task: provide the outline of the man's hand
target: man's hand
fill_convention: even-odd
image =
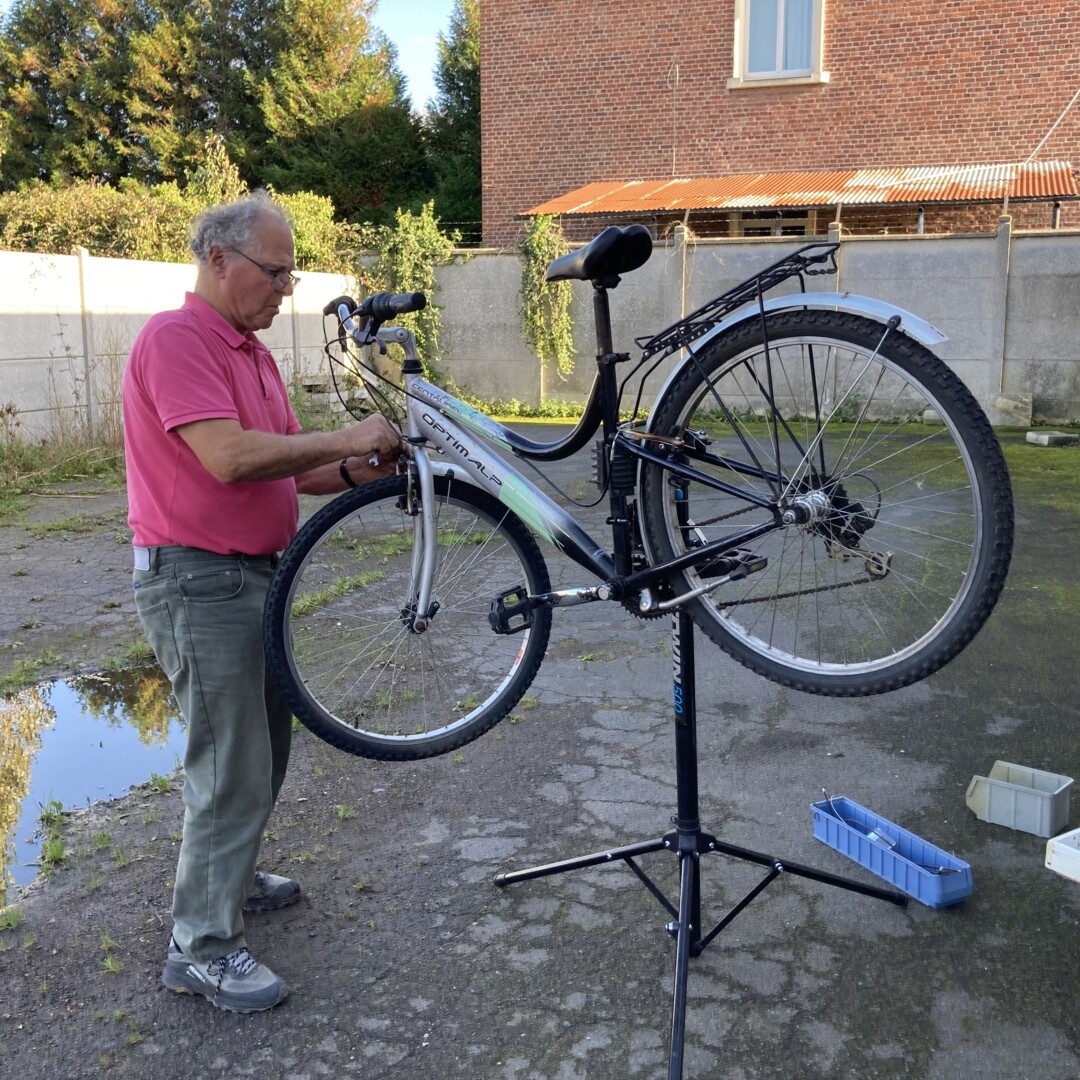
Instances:
[[[407,452],[407,445],[398,429],[381,414],[375,413],[347,429],[351,444],[349,456],[360,458],[372,468],[387,464],[391,466],[389,473],[380,471],[379,475],[393,474],[393,466],[398,456]],[[378,459],[377,465],[371,461],[374,457]]]

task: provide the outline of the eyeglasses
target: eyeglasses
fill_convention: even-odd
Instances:
[[[263,265],[237,249],[230,249],[257,267],[265,274],[272,279],[274,289],[279,292],[283,292],[287,288],[296,286],[300,280],[295,274],[284,268],[274,268]]]

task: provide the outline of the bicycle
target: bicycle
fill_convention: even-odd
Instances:
[[[554,609],[611,600],[648,619],[684,607],[696,626],[732,657],[770,680],[811,693],[850,696],[886,692],[923,679],[950,661],[980,630],[1001,592],[1011,556],[1013,517],[1008,470],[987,418],[964,384],[929,349],[945,337],[909,312],[870,298],[807,290],[807,278],[836,272],[837,243],[804,246],[650,338],[639,338],[640,357],[620,383],[616,370],[631,357],[613,350],[608,292],[650,257],[652,240],[644,226],[614,227],[548,266],[547,279],[592,282],[598,370],[582,418],[570,434],[554,442],[536,442],[496,422],[424,378],[412,333],[386,324],[398,314],[424,307],[423,294],[375,294],[361,305],[341,296],[324,309],[338,321],[326,352],[361,376],[383,407],[402,415],[411,454],[395,476],[343,493],[312,516],[283,555],[268,593],[264,625],[269,667],[295,714],[316,734],[338,748],[375,759],[409,760],[449,752],[484,734],[515,707],[535,677],[546,650]],[[587,446],[599,431],[597,483],[610,508],[611,550],[594,541],[567,511],[522,476],[491,444],[521,459],[543,462],[566,457]],[[664,359],[684,352],[644,417],[639,386],[628,420],[620,420],[621,402],[634,375],[645,381]],[[553,589],[537,536],[554,545],[590,575],[589,583]],[[403,347],[402,385],[396,390],[356,355],[356,347],[386,348]]]

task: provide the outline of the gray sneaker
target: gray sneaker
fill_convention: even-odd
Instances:
[[[167,988],[180,993],[204,995],[216,1007],[230,1011],[245,1013],[269,1009],[281,1002],[290,992],[284,981],[264,965],[257,963],[245,947],[212,961],[202,962],[189,960],[171,936],[167,960],[161,979]]]
[[[245,911],[254,912],[264,912],[279,909],[294,903],[300,899],[301,891],[299,883],[286,877],[256,871],[251,895],[243,905]]]

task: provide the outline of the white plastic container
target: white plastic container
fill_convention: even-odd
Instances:
[[[1063,834],[1047,841],[1045,865],[1050,869],[1063,876],[1080,882],[1080,828]]]
[[[966,792],[966,804],[980,820],[1045,837],[1052,837],[1067,826],[1069,815],[1069,798],[1073,778],[997,760],[988,777],[975,775]]]

